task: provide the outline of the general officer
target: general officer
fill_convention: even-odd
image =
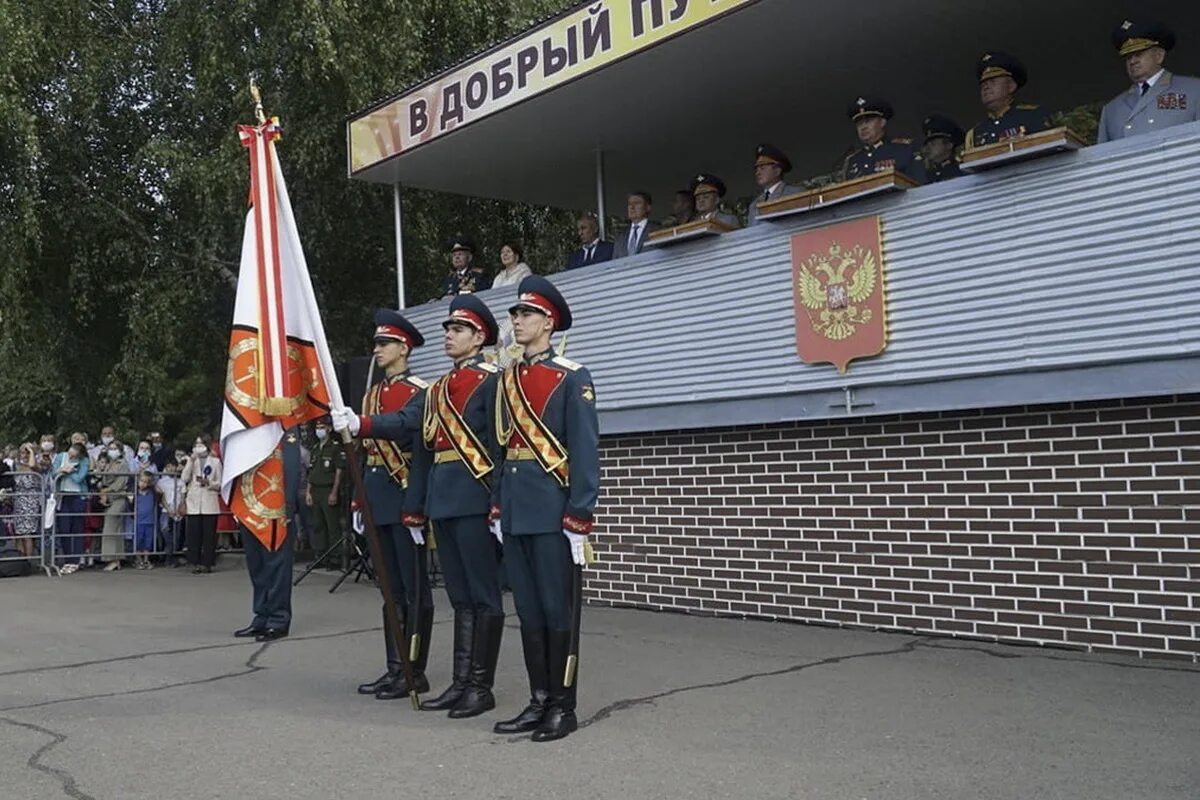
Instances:
[[[341,536],[341,520],[340,491],[346,464],[344,452],[340,445],[329,436],[330,426],[327,417],[316,421],[314,428],[316,444],[312,451],[305,502],[313,511],[313,523],[312,543],[315,552],[318,556],[337,543]],[[328,568],[336,568],[335,564],[327,563]]]
[[[448,595],[455,612],[452,684],[437,697],[422,704],[422,710],[448,710],[451,718],[473,717],[496,707],[492,691],[504,620],[498,576],[498,546],[489,529],[488,520],[494,475],[503,456],[495,435],[495,391],[499,368],[485,360],[481,348],[497,344],[499,326],[485,304],[473,295],[462,295],[451,301],[449,318],[443,322],[445,351],[455,366],[430,386],[423,412],[410,404],[397,412],[360,418],[346,411],[334,417],[335,427],[370,437],[398,440],[420,430],[420,446],[416,446],[411,474],[426,485],[425,512],[437,537],[439,555]],[[417,532],[422,518],[408,518]]]
[[[784,177],[792,168],[791,162],[783,151],[767,142],[757,145],[754,172],[759,193],[750,201],[748,213],[748,224],[752,226],[758,222],[758,204],[801,192],[802,188],[784,183]]]
[[[474,242],[468,237],[458,234],[449,241],[449,248],[451,259],[451,270],[442,282],[439,296],[443,298],[472,293],[490,288],[492,279],[484,268],[473,263],[476,250]]]
[[[1025,85],[1028,77],[1026,69],[1021,62],[1009,54],[997,51],[992,51],[983,55],[977,63],[976,70],[981,102],[988,117],[966,133],[966,148],[970,149],[1045,130],[1051,127],[1046,115],[1037,105],[1015,103],[1014,98],[1018,89]]]
[[[510,308],[515,340],[525,348],[523,358],[504,371],[497,399],[497,431],[506,451],[491,523],[495,534],[504,541],[505,563],[521,625],[522,647],[532,695],[528,706],[515,718],[494,725],[495,733],[533,732],[534,742],[561,739],[576,730],[576,681],[565,682],[567,662],[578,639],[579,608],[574,605],[572,585],[584,563],[584,543],[591,530],[599,486],[598,423],[592,379],[586,367],[556,354],[550,344],[551,333],[571,328],[572,312],[559,291],[545,278],[531,275],[521,282],[517,302]]]
[[[719,202],[726,192],[726,187],[723,181],[717,176],[705,173],[701,173],[692,179],[690,188],[694,197],[697,220],[713,220],[734,228],[740,227],[740,223],[736,216],[720,209]]]
[[[292,613],[291,602],[294,555],[294,514],[287,514],[285,518],[270,520],[270,541],[265,543],[246,527],[238,523],[245,554],[245,561],[252,585],[252,619],[249,625],[234,632],[236,638],[252,637],[259,642],[272,641],[289,636]],[[288,431],[269,457],[282,463],[284,495],[289,496],[288,489],[300,481],[302,466],[299,440],[293,431]]]
[[[1176,44],[1172,30],[1157,22],[1124,20],[1112,33],[1112,43],[1124,60],[1126,72],[1133,85],[1104,106],[1099,122],[1098,143],[1137,135],[1200,119],[1200,78],[1176,75],[1164,68],[1166,53]]]
[[[886,139],[887,121],[891,119],[894,113],[890,103],[877,97],[859,96],[847,106],[847,116],[853,122],[861,146],[846,158],[843,170],[845,180],[862,177],[892,168],[919,183],[924,183],[926,179],[925,169],[920,156],[909,138]]]
[[[961,176],[960,163],[957,156],[957,150],[964,142],[964,131],[950,118],[940,114],[932,114],[923,120],[924,143],[923,148],[924,161],[928,178],[930,183],[938,182]]]
[[[411,470],[417,433],[409,429],[396,439],[364,439],[366,455],[365,489],[370,510],[380,538],[383,561],[382,568],[388,571],[394,602],[405,637],[400,646],[409,648],[414,686],[409,688],[384,607],[383,617],[386,663],[385,673],[376,680],[358,686],[357,692],[387,701],[408,696],[412,687],[419,694],[430,690],[426,674],[434,613],[424,546],[423,524],[426,470]],[[370,388],[363,408],[367,415],[396,413],[411,406],[418,417],[423,413],[428,384],[410,373],[408,363],[411,352],[425,343],[422,335],[404,316],[394,310],[380,309],[375,313],[374,354],[376,366],[384,372],[384,379]],[[418,646],[414,653],[410,645],[415,635]]]

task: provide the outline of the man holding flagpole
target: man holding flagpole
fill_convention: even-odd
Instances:
[[[395,413],[359,417],[348,410],[335,411],[331,416],[335,429],[373,438],[400,439],[420,430],[420,440],[414,456],[413,474],[428,470],[425,512],[435,533],[446,587],[454,612],[453,669],[451,685],[437,697],[422,704],[422,710],[447,710],[450,718],[474,717],[496,707],[492,687],[505,619],[498,575],[498,545],[489,532],[487,517],[502,456],[495,435],[494,400],[499,369],[485,359],[481,349],[497,344],[498,324],[488,308],[475,294],[454,297],[444,327],[443,347],[455,366],[428,389],[423,415],[410,405]],[[425,518],[406,514],[406,522],[416,540]]]

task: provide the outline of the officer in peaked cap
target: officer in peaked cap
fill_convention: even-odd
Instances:
[[[1160,22],[1126,19],[1112,32],[1112,43],[1124,62],[1131,86],[1103,107],[1098,128],[1098,143],[1133,136],[1200,119],[1200,78],[1173,74],[1164,67],[1166,53],[1174,47],[1175,39],[1173,32]]]
[[[791,162],[783,151],[767,142],[757,146],[754,170],[758,194],[751,199],[748,212],[748,225],[755,225],[758,220],[758,203],[765,202],[801,192],[802,188],[785,183],[783,178],[792,168]]]
[[[578,728],[575,716],[582,571],[599,488],[598,423],[592,379],[587,368],[554,352],[550,335],[572,327],[571,309],[559,291],[545,277],[529,276],[520,283],[516,302],[509,308],[515,339],[524,349],[523,357],[502,375],[497,399],[497,429],[506,456],[490,516],[493,533],[503,542],[506,567],[520,621],[522,646],[530,687],[530,702],[515,718],[495,724],[494,732],[508,734],[531,732],[533,741],[549,741],[565,737]]]
[[[962,175],[956,151],[963,143],[965,136],[963,130],[949,117],[939,114],[932,114],[923,120],[924,143],[923,148],[924,161],[928,177],[931,183],[950,179]]]
[[[845,180],[863,177],[892,168],[921,184],[927,179],[920,155],[909,138],[886,139],[887,121],[893,117],[893,109],[886,100],[869,96],[859,96],[848,104],[847,116],[854,123],[861,146],[846,158],[843,169]]]
[[[403,518],[415,542],[426,520],[435,532],[446,588],[454,614],[451,684],[440,695],[421,704],[423,710],[447,711],[451,719],[474,717],[496,707],[492,691],[504,622],[500,585],[498,545],[489,530],[488,516],[503,455],[497,443],[495,405],[498,368],[484,357],[483,348],[497,343],[499,326],[487,306],[473,294],[454,297],[444,324],[443,347],[454,366],[428,388],[423,409],[408,405],[397,412],[358,417],[352,414],[334,416],[335,427],[366,437],[404,442],[404,436],[413,436],[414,455],[409,481],[425,487],[423,514],[406,513]]]
[[[491,278],[483,267],[475,265],[473,261],[476,251],[474,242],[468,237],[460,233],[450,239],[447,244],[451,257],[451,269],[442,283],[440,297],[451,297],[484,290],[491,287]]]
[[[379,534],[383,560],[382,569],[387,569],[393,598],[403,633],[403,642],[395,643],[384,609],[385,673],[374,681],[358,685],[358,692],[384,700],[407,697],[411,688],[422,694],[430,689],[426,674],[434,613],[424,546],[424,474],[412,471],[416,433],[409,430],[397,440],[367,438],[363,440],[367,463],[364,482],[368,503]],[[395,414],[410,406],[417,413],[423,411],[428,384],[409,372],[409,356],[426,341],[418,329],[399,312],[382,308],[374,314],[373,355],[376,366],[384,372],[384,379],[370,388],[363,407],[364,414]],[[409,686],[403,673],[398,646],[411,653],[414,635],[419,643],[411,665],[415,686]]]
[[[1027,70],[1018,59],[1006,53],[998,51],[988,51],[977,61],[976,70],[981,102],[988,117],[968,131],[965,144],[968,149],[992,144],[1012,138],[1043,131],[1050,127],[1046,114],[1036,105],[1015,103],[1014,97],[1018,89],[1024,86],[1027,80]]]
[[[720,209],[719,202],[726,192],[726,187],[722,179],[714,175],[706,173],[701,173],[692,179],[690,186],[694,199],[698,220],[713,220],[735,228],[740,226],[737,217]]]

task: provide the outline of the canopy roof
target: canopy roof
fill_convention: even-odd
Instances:
[[[829,172],[856,141],[844,107],[860,93],[888,98],[896,110],[888,135],[919,138],[921,119],[932,111],[949,114],[966,129],[981,117],[974,69],[977,58],[992,49],[1013,53],[1027,65],[1031,79],[1017,97],[1053,111],[1109,99],[1127,86],[1123,65],[1109,41],[1110,31],[1130,13],[1166,20],[1180,41],[1166,61],[1172,71],[1194,74],[1200,63],[1200,43],[1187,35],[1200,27],[1200,5],[1144,0],[1134,6],[1114,0],[1069,0],[1040,4],[1033,16],[1010,4],[956,0],[898,3],[882,0],[836,3],[783,0],[694,0],[682,6],[721,7],[720,16],[705,17],[680,32],[509,106],[374,163],[351,164],[352,177],[467,195],[574,208],[595,207],[596,151],[604,152],[607,207],[619,209],[628,190],[652,191],[659,216],[669,207],[671,193],[701,170],[724,176],[732,197],[753,193],[752,156],[757,142],[768,141],[787,151],[795,166],[790,180]],[[352,148],[363,127],[355,123],[414,93],[433,90],[448,74],[483,70],[522,39],[588,13],[582,4],[356,116],[347,125]],[[607,0],[617,40],[634,7],[642,11],[649,25],[651,5],[670,13],[682,0]]]

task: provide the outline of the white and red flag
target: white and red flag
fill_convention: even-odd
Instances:
[[[220,444],[223,461],[222,494],[236,518],[270,550],[282,546],[286,532],[286,504],[280,443],[284,429],[327,414],[332,405],[342,407],[341,395],[275,147],[281,133],[277,119],[270,119],[257,126],[238,126],[238,136],[249,152],[251,182],[231,335]]]

